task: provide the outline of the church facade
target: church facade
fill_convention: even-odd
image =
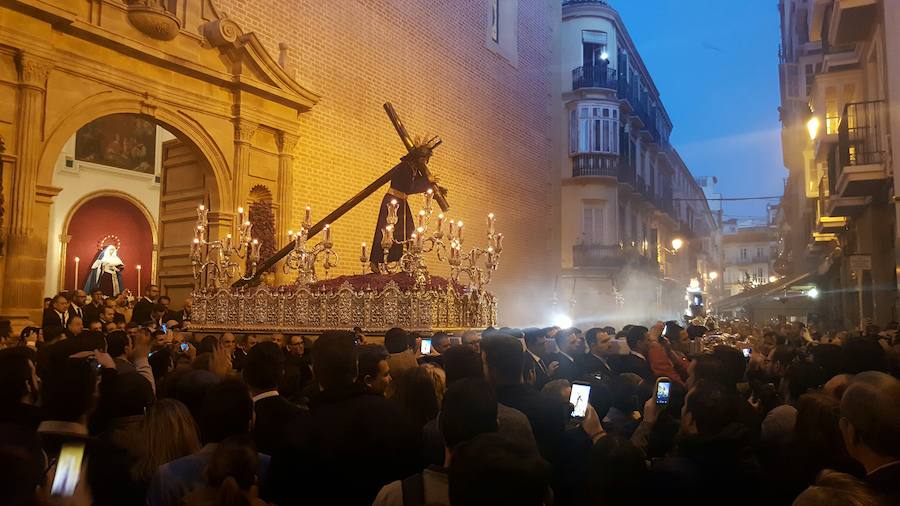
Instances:
[[[554,91],[552,25],[559,16],[559,3],[546,0],[471,0],[426,5],[412,0],[333,2],[276,2],[189,0],[146,1],[134,0],[16,0],[0,5],[0,136],[3,140],[0,315],[19,326],[39,315],[41,297],[83,284],[94,250],[115,243],[124,263],[123,284],[132,291],[154,281],[179,304],[193,287],[189,255],[197,205],[208,205],[211,236],[222,237],[234,229],[238,208],[262,202],[274,225],[268,239],[274,249],[283,246],[309,205],[319,219],[394,165],[405,151],[380,106],[392,101],[413,134],[441,136],[444,141],[430,165],[448,191],[452,218],[466,221],[469,242],[480,245],[487,228],[484,218],[491,211],[507,239],[502,264],[492,288],[500,299],[500,321],[526,325],[546,318],[529,310],[547,298],[558,260],[550,232],[554,225],[549,203],[554,160],[550,159],[552,118],[546,100]],[[371,241],[381,193],[375,194],[332,225],[335,248],[343,254],[336,274],[357,274],[359,243]],[[271,283],[290,282],[277,265]]]

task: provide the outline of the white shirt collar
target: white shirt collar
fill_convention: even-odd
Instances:
[[[574,360],[571,356],[560,350],[559,354],[567,358],[572,362],[574,362]]]
[[[254,404],[259,401],[270,397],[274,397],[279,396],[278,390],[271,390],[269,391],[258,394],[252,398]]]
[[[867,476],[870,476],[875,473],[881,470],[892,466],[899,465],[900,465],[900,460],[898,460],[880,466],[867,473]]]
[[[646,357],[643,355],[637,352],[632,350],[630,353],[633,355],[637,356],[642,359],[646,361]]]

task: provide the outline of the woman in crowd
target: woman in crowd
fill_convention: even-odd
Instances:
[[[200,442],[196,423],[185,405],[175,399],[160,399],[147,412],[144,418],[142,430],[143,438],[142,453],[135,463],[132,469],[132,475],[135,480],[146,485],[161,465],[193,453],[200,449]]]

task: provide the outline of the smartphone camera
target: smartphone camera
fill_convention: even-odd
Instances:
[[[668,380],[661,380],[657,382],[656,389],[656,405],[664,406],[668,404],[670,399],[671,382]]]
[[[78,443],[64,443],[61,449],[51,487],[51,495],[56,496],[72,496],[80,479],[80,475],[85,448],[84,444]]]
[[[572,389],[569,401],[573,408],[571,418],[582,419],[586,416],[590,395],[591,388],[590,384],[582,382],[574,382],[572,385]]]
[[[180,344],[180,348],[181,352],[187,352],[189,349],[189,344],[186,342],[184,342]]]
[[[750,358],[750,357],[752,353],[752,349],[750,348],[743,348],[742,351],[743,356],[746,358]]]

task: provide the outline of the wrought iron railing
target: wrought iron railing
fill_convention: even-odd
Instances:
[[[603,88],[615,90],[618,86],[618,72],[607,65],[600,65],[596,66],[585,66],[576,68],[572,72],[572,86],[573,90],[585,88]]]
[[[876,164],[885,162],[885,149],[882,128],[884,101],[867,101],[865,102],[849,103],[845,105],[838,129],[839,141],[839,157],[840,165],[837,170],[841,171],[848,166]]]
[[[624,248],[620,245],[584,244],[572,245],[573,259],[573,266],[578,267],[622,267],[626,265],[651,270],[658,270],[659,266],[655,259],[641,253],[637,248]],[[651,247],[647,251],[653,251],[656,249]]]
[[[606,176],[618,178],[620,169],[619,155],[600,153],[583,153],[572,156],[572,177],[587,176]]]

